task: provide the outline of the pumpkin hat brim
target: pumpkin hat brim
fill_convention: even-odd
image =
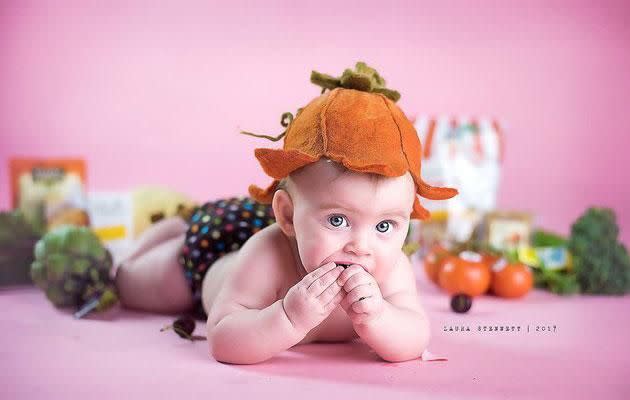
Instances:
[[[275,180],[265,189],[253,185],[249,185],[249,193],[257,202],[270,204],[281,179],[288,177],[291,173],[324,157],[337,162],[352,171],[377,174],[389,177],[398,177],[410,172],[416,187],[416,194],[426,199],[443,200],[451,198],[458,194],[457,189],[432,186],[422,180],[420,171],[422,151],[420,141],[413,125],[395,103],[399,96],[396,91],[383,92],[384,88],[378,85],[377,90],[368,91],[342,87],[337,87],[322,94],[300,109],[283,134],[284,140],[282,149],[257,148],[254,153],[265,173]],[[415,195],[411,218],[424,220],[430,217],[430,212],[420,204],[419,198]],[[378,83],[385,83],[379,75]],[[391,92],[396,92],[393,98]]]
[[[392,170],[389,166],[382,164],[355,166],[349,165],[331,155],[323,155],[319,157],[313,157],[295,150],[269,149],[260,148],[255,150],[256,157],[267,174],[276,179],[265,189],[253,184],[248,187],[249,194],[257,201],[266,204],[270,204],[281,180],[296,170],[317,161],[324,156],[343,165],[350,170],[367,173],[373,173],[391,177],[402,176],[407,170],[401,172]],[[412,177],[416,186],[416,193],[425,198],[435,200],[443,200],[451,198],[458,194],[457,189],[436,187],[429,185],[416,175],[410,171]],[[427,220],[430,216],[430,212],[422,206],[416,195],[413,205],[411,219]]]

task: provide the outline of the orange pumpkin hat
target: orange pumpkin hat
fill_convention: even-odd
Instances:
[[[289,113],[284,113],[281,122],[288,129],[276,138],[244,132],[240,133],[277,140],[284,136],[283,149],[256,148],[255,155],[263,169],[274,181],[265,189],[252,185],[248,186],[250,195],[260,203],[270,204],[280,181],[294,171],[323,157],[336,161],[348,169],[359,172],[380,174],[389,177],[399,177],[409,171],[414,181],[417,194],[427,199],[440,200],[452,198],[458,193],[456,189],[433,187],[423,181],[420,174],[421,164],[421,145],[417,133],[412,124],[395,103],[400,96],[398,92],[385,88],[385,81],[377,72],[360,61],[354,70],[347,69],[341,77],[337,78],[313,71],[310,81],[324,88],[321,95],[299,110],[295,118]],[[411,219],[426,219],[431,215],[415,197]],[[289,123],[284,122],[288,117]]]

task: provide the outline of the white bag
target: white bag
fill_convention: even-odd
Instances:
[[[478,118],[441,116],[436,118],[425,116],[417,117],[414,124],[423,147],[423,156],[421,174],[423,179],[431,185],[457,188],[459,194],[452,199],[439,201],[422,199],[422,205],[432,212],[446,211],[448,215],[448,234],[453,240],[466,241],[485,213],[495,209],[500,178],[501,164],[503,157],[503,135],[498,123],[488,118]]]

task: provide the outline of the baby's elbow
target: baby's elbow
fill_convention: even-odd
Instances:
[[[213,359],[218,362],[230,364],[243,365],[250,365],[260,363],[267,360],[265,359],[252,357],[237,353],[230,350],[224,350],[214,347],[210,347],[210,354]]]
[[[425,328],[423,331],[423,335],[421,335],[419,340],[418,347],[415,352],[419,354],[416,357],[421,357],[425,350],[427,350],[432,337],[430,326],[428,319],[425,319]]]
[[[210,345],[209,352],[211,358],[218,362],[224,363],[235,364],[242,364],[235,361],[231,355],[217,346]]]
[[[211,326],[209,323],[208,328],[207,337],[208,345],[208,349],[210,357],[219,362],[230,362],[229,348],[225,344],[221,337],[221,333],[216,325]]]
[[[253,352],[236,345],[228,339],[216,332],[212,332],[215,334],[208,334],[209,356],[218,362],[231,364],[246,365],[256,364],[267,360],[267,358],[259,356]]]
[[[382,355],[381,358],[388,362],[401,362],[413,360],[420,358],[426,347],[427,346],[413,346],[413,347],[396,352],[392,352]]]
[[[417,338],[417,340],[411,343],[407,347],[393,349],[389,352],[380,355],[383,360],[389,362],[402,362],[421,358],[423,353],[428,347],[431,335],[429,330],[427,329],[424,333]]]
[[[395,362],[403,362],[417,359],[421,357],[426,347],[418,346],[414,346],[413,348],[407,349],[397,352],[392,352],[385,354],[381,355],[381,358],[385,361],[394,363]]]
[[[208,343],[208,350],[210,358],[211,358],[219,362],[223,362],[222,358],[222,354],[219,350],[217,344],[215,344],[214,336],[209,333],[207,337]]]
[[[209,351],[209,355],[215,360],[219,362],[228,363],[235,363],[233,359],[234,357],[230,348],[221,337],[220,331],[219,333],[217,329],[209,329],[207,338],[208,340]]]
[[[218,362],[236,364],[241,364],[234,361],[234,356],[230,350],[224,345],[222,345],[220,340],[217,340],[217,335],[208,335],[209,354],[212,358]]]

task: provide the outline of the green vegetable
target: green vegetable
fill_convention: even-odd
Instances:
[[[454,241],[451,246],[450,252],[454,254],[458,254],[464,251],[471,251],[479,253],[486,253],[495,256],[499,257],[504,256],[505,251],[493,247],[488,243],[484,242],[475,238],[471,238],[464,242],[460,242]]]
[[[575,273],[571,271],[562,271],[546,269],[542,264],[539,268],[533,268],[534,274],[534,283],[535,287],[545,289],[559,295],[570,295],[580,293],[580,287],[577,281],[577,278]]]
[[[89,228],[65,225],[56,228],[47,233],[35,246],[35,260],[31,266],[31,276],[36,285],[45,291],[47,297],[56,307],[65,307],[72,306],[81,308],[74,316],[79,318],[93,310],[104,311],[118,302],[118,297],[115,285],[109,274],[112,264],[112,257],[108,250],[104,248],[99,239]]]
[[[532,247],[552,247],[567,246],[567,239],[557,234],[548,231],[540,230],[535,230],[531,236],[531,243]]]
[[[0,284],[30,284],[31,280],[29,275],[30,265],[33,260],[33,249],[36,242],[40,239],[41,235],[38,231],[31,226],[21,211],[17,210],[9,212],[0,212]]]
[[[621,295],[630,291],[630,260],[625,246],[618,241],[618,227],[613,209],[590,207],[572,226],[568,246],[574,258],[574,269],[578,283],[583,293]]]
[[[415,253],[420,249],[420,245],[417,243],[407,243],[403,245],[402,250],[409,258],[411,256]]]

